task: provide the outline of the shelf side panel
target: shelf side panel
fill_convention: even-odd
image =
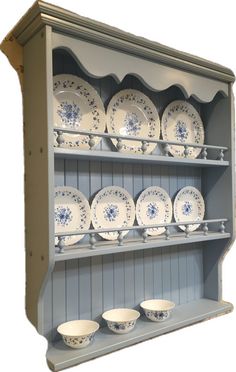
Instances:
[[[52,119],[52,112],[51,108],[52,98],[52,66],[51,43],[51,28],[46,26],[38,33],[34,35],[24,47],[24,144],[25,166],[25,214],[26,236],[26,310],[28,318],[36,327],[40,333],[43,321],[42,302],[42,296],[45,283],[53,262],[54,252],[48,248],[53,246],[54,227],[51,223],[52,210],[54,209],[52,196],[53,194],[53,171],[54,165]]]
[[[206,140],[214,144],[221,142],[223,146],[227,146],[230,150],[225,154],[226,160],[230,161],[230,166],[224,169],[202,169],[202,182],[203,194],[206,205],[206,218],[215,218],[215,216],[219,216],[219,212],[225,216],[228,220],[225,227],[225,231],[231,234],[231,238],[224,241],[211,242],[205,243],[204,256],[204,292],[206,297],[218,301],[222,300],[222,263],[225,255],[232,245],[235,238],[235,202],[234,185],[235,169],[234,164],[235,160],[234,127],[234,103],[232,90],[229,84],[229,94],[227,98],[215,97],[215,101],[203,108],[203,119],[207,123]]]

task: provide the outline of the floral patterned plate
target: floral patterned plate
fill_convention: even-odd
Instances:
[[[107,109],[107,125],[108,133],[118,135],[151,138],[159,139],[160,133],[160,122],[157,110],[151,100],[146,95],[136,90],[130,89],[126,89],[119,92],[112,97]],[[142,153],[142,141],[121,140],[122,147],[122,151],[132,153]],[[155,149],[156,145],[155,143],[147,143],[147,149],[146,154],[150,153]],[[117,146],[117,139],[111,139],[114,145]]]
[[[106,228],[112,228],[127,227],[132,226],[135,218],[135,206],[132,198],[130,194],[124,189],[120,187],[116,186],[108,186],[99,191],[94,198],[91,207],[91,213],[92,223],[95,229]],[[106,233],[99,233],[100,236],[107,240],[115,240],[118,236],[118,232],[108,232]],[[125,236],[129,231],[124,231],[122,235]]]
[[[61,186],[55,188],[55,205],[54,209],[55,233],[68,232],[78,230],[84,230],[89,229],[90,225],[91,219],[90,207],[88,201],[84,195],[78,190],[72,187],[59,187]],[[82,239],[84,235],[75,235],[71,236],[65,237],[65,246],[76,244],[75,243]],[[57,244],[59,238],[55,238],[55,244]]]
[[[144,190],[140,195],[137,201],[136,206],[136,218],[139,225],[148,225],[162,223],[170,223],[172,216],[172,205],[171,200],[169,196],[165,190],[159,187],[155,186],[151,186]],[[165,227],[155,228],[147,229],[147,233],[152,236],[159,235],[165,231]]]
[[[53,108],[54,126],[68,129],[104,132],[106,127],[105,122],[105,112],[102,100],[95,89],[92,86],[82,79],[76,76],[67,74],[55,75],[53,80],[54,84],[53,87],[54,97]],[[81,149],[89,149],[89,143],[88,145],[89,138],[88,136],[82,135],[64,133],[64,143],[60,146],[65,147],[78,147]],[[101,137],[94,137],[95,145],[96,145],[100,142]]]
[[[171,102],[164,111],[161,122],[161,126],[162,134],[163,139],[167,141],[176,141],[184,144],[185,143],[204,144],[204,129],[202,121],[198,113],[194,107],[190,103],[180,100]],[[184,146],[169,145],[169,150],[171,154],[175,157],[184,157]],[[189,147],[189,151],[188,158],[197,158],[201,151],[201,148],[197,148]]]
[[[186,186],[179,191],[176,196],[174,202],[174,217],[177,222],[182,221],[180,222],[194,221],[203,220],[205,212],[205,205],[204,200],[199,190],[194,187],[190,186]],[[189,230],[192,231],[196,230],[199,226],[199,224],[195,224],[193,225],[189,225]],[[179,228],[184,231],[186,226],[180,225]]]

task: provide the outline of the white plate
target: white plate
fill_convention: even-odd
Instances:
[[[203,220],[205,212],[205,205],[204,200],[199,190],[194,187],[190,186],[186,186],[179,191],[175,198],[174,203],[174,217],[176,222],[182,221],[180,222],[194,221]],[[199,224],[195,224],[193,225],[189,225],[189,230],[192,231],[196,230],[199,226]],[[178,227],[184,231],[186,226],[181,225]]]
[[[72,187],[59,187],[61,186],[55,188],[55,205],[54,209],[55,233],[64,232],[68,232],[78,230],[85,230],[89,229],[90,225],[91,219],[90,207],[88,201],[84,195],[78,190]],[[65,237],[65,244],[66,246],[74,244],[83,238],[84,235],[74,235],[72,236]],[[57,244],[58,240],[56,237],[55,244]]]
[[[140,195],[137,201],[136,206],[136,218],[139,225],[146,225],[162,223],[170,223],[172,216],[172,205],[171,200],[167,192],[163,189],[159,187],[155,186],[151,186],[144,190]],[[147,234],[153,236],[162,234],[165,230],[164,226],[163,227],[155,228],[147,229]]]
[[[95,229],[106,228],[112,228],[127,227],[132,226],[135,218],[135,206],[132,198],[130,194],[123,188],[116,186],[108,186],[99,191],[94,198],[91,207],[91,213],[92,223]],[[99,233],[100,236],[107,240],[115,240],[118,236],[118,232],[109,232],[107,233]],[[122,235],[125,236],[129,231],[124,231]]]
[[[52,82],[54,82],[53,89],[54,94],[53,107],[54,126],[68,129],[104,132],[105,130],[105,112],[102,100],[95,89],[92,86],[82,79],[76,76],[67,74],[55,75]],[[65,141],[61,146],[64,147],[78,147],[81,149],[89,149],[89,137],[84,135],[70,134],[64,133],[63,137]],[[101,137],[94,137],[95,145],[96,145],[100,142]]]
[[[184,144],[185,143],[204,144],[204,129],[202,121],[198,113],[194,107],[190,103],[180,100],[171,102],[164,111],[161,122],[161,126],[162,134],[163,139],[167,141],[176,141]],[[175,157],[184,157],[184,146],[169,145],[169,150],[171,154]],[[197,148],[189,147],[188,149],[189,151],[188,158],[195,158],[201,153],[201,148]]]
[[[114,95],[109,104],[107,110],[107,127],[108,133],[113,134],[128,136],[151,138],[159,139],[160,135],[160,119],[156,108],[150,99],[142,93],[133,89],[125,89]],[[142,144],[140,141],[123,140],[121,142],[123,146],[121,151],[132,153],[143,153],[141,148]],[[155,143],[147,143],[147,149],[146,154],[150,153],[155,149],[156,145]],[[114,145],[117,146],[117,139],[111,139]]]

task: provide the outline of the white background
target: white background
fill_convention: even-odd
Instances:
[[[0,116],[1,120],[0,141],[0,153],[1,169],[0,194],[1,264],[0,268],[1,300],[0,312],[1,318],[1,370],[5,372],[19,370],[26,372],[43,372],[48,370],[44,356],[47,345],[45,340],[37,334],[32,325],[27,321],[24,310],[24,289],[25,285],[24,258],[23,142],[22,121],[22,104],[20,88],[16,73],[10,66],[5,56],[0,53],[0,80],[2,87],[0,91]],[[118,27],[127,31],[222,64],[236,71],[235,45],[236,25],[232,1],[215,2],[198,0],[194,2],[181,0],[175,1],[123,1],[87,0],[73,1],[51,0],[52,3],[65,7],[80,14]],[[182,372],[236,370],[235,348],[236,312],[232,314],[177,331],[97,359],[76,367],[73,371],[88,372],[94,370],[103,372],[112,369],[112,372],[134,369],[139,372],[148,366],[157,371],[170,371],[177,370]],[[4,37],[24,13],[32,4],[31,0],[7,0],[2,3],[0,18],[0,40]],[[226,258],[223,265],[223,298],[236,304],[236,258],[235,245]]]

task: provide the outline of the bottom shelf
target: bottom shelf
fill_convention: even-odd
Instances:
[[[226,302],[219,302],[207,299],[201,299],[182,305],[176,307],[170,319],[162,323],[158,323],[152,322],[143,317],[138,320],[135,328],[132,332],[122,335],[118,335],[111,332],[106,327],[97,332],[93,344],[86,348],[78,350],[74,349],[70,349],[64,345],[63,341],[61,341],[49,346],[47,353],[47,361],[50,368],[54,371],[58,371],[75,365],[122,348],[145,340],[195,323],[207,319],[223,314],[227,313],[233,310],[233,305]]]

